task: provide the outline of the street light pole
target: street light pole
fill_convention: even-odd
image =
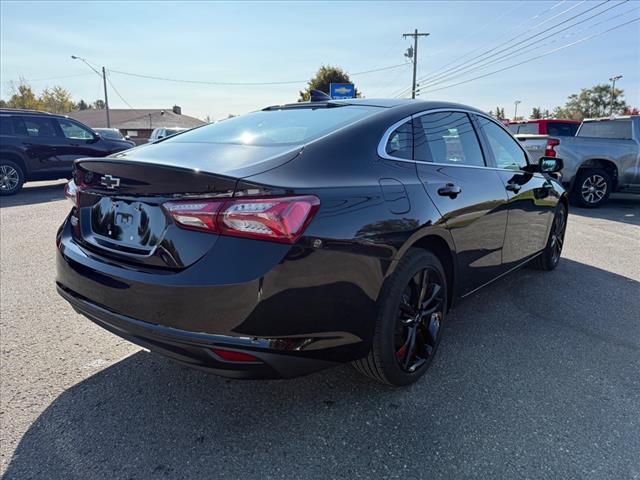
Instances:
[[[514,102],[515,106],[514,117],[514,121],[518,120],[517,119],[517,113],[518,105],[522,102],[519,100],[517,100]]]
[[[614,76],[609,79],[612,83],[611,97],[610,104],[610,116],[613,116],[613,111],[615,95],[615,85],[616,81],[622,78],[622,75],[616,75],[618,76]]]
[[[98,71],[88,62],[84,58],[73,55],[72,54],[70,58],[80,60],[88,66],[92,70],[98,75],[102,77],[103,82],[104,94],[105,107],[107,120],[107,127],[109,128],[111,127],[110,120],[110,114],[108,100],[107,88],[106,75],[106,71],[104,65],[102,68],[102,74]]]

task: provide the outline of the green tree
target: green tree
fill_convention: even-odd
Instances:
[[[71,98],[70,94],[67,90],[60,86],[55,86],[51,89],[45,89],[40,96],[39,100],[43,109],[48,112],[61,114],[70,112],[75,109],[75,105]]]
[[[346,72],[341,68],[323,64],[312,79],[308,83],[308,87],[304,90],[299,92],[300,97],[298,101],[308,101],[310,98],[310,92],[315,89],[329,94],[330,83],[352,83],[351,80]],[[361,95],[356,88],[356,97],[360,97]]]
[[[613,111],[611,111],[611,85],[605,83],[596,85],[590,88],[584,88],[579,93],[570,95],[564,107],[556,107],[554,114],[562,115],[562,118],[568,118],[578,120],[586,118],[602,117],[607,116],[611,113],[619,114],[625,111],[628,106],[624,98],[624,90],[616,88],[614,94]]]
[[[505,118],[504,108],[498,107],[496,107],[495,112],[495,117],[501,119]]]
[[[36,96],[31,87],[24,78],[20,78],[18,82],[11,82],[9,88],[10,94],[11,96],[7,102],[7,107],[19,109],[31,109],[36,110],[41,109],[41,102]]]
[[[93,108],[100,110],[104,110],[106,108],[104,100],[98,99],[93,103]]]
[[[91,108],[91,106],[86,103],[83,99],[81,99],[76,106],[77,109],[81,111],[86,110]]]
[[[534,107],[532,111],[532,113],[530,117],[532,119],[541,119],[542,117],[542,113],[540,107]]]

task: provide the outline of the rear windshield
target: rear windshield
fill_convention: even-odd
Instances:
[[[547,125],[547,134],[553,136],[575,136],[576,133],[579,126],[579,124],[568,123],[549,122]]]
[[[631,120],[604,120],[600,121],[584,122],[578,132],[578,136],[585,137],[619,139],[632,139],[632,124]]]
[[[509,130],[514,134],[539,134],[538,124],[534,123],[527,123],[525,124],[512,124],[508,125]]]
[[[119,139],[119,140],[124,138],[120,132],[107,129],[96,129],[96,130],[103,138],[112,139]]]
[[[338,107],[296,108],[262,111],[255,112],[221,121],[217,123],[204,126],[166,140],[170,142],[205,142],[231,144],[241,144],[262,146],[275,145],[300,144],[308,142],[330,132],[380,111],[379,107],[361,106],[342,106]]]

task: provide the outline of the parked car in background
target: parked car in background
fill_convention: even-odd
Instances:
[[[560,260],[568,209],[564,188],[550,175],[561,167],[555,157],[531,164],[524,150],[503,125],[475,108],[444,102],[363,99],[279,105],[202,127],[104,159],[80,159],[66,193],[73,206],[57,234],[57,290],[76,310],[109,331],[187,365],[238,378],[288,378],[350,361],[361,373],[388,385],[408,385],[422,376],[435,356],[451,304],[505,274],[529,262],[541,270],[553,270]]]
[[[121,132],[116,128],[94,128],[93,130],[97,133],[102,137],[108,139],[119,140],[128,142],[132,147],[136,146],[135,142],[131,141],[128,136],[123,136]]]
[[[509,122],[508,127],[513,134],[528,134],[533,135],[537,134],[555,136],[575,136],[581,122],[580,121],[559,119],[537,119],[519,122]]]
[[[599,207],[612,192],[640,190],[640,116],[622,116],[614,118],[590,119],[584,121],[579,128],[575,137],[555,137],[547,135],[516,135],[533,160],[543,156],[557,156],[563,160],[562,181],[570,190],[570,197],[575,204],[582,207]]]
[[[0,109],[0,195],[11,195],[17,193],[26,181],[71,178],[74,160],[86,157],[102,157],[131,148],[130,142],[104,138],[82,123],[64,116],[28,110]]]
[[[157,128],[152,131],[151,135],[148,140],[148,142],[153,142],[157,140],[171,136],[189,129],[185,128],[180,128],[176,127],[174,128]]]

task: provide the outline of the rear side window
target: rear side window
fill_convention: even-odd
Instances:
[[[489,148],[494,158],[497,167],[510,170],[520,170],[526,167],[528,163],[526,157],[525,153],[516,140],[499,126],[493,122],[483,117],[478,117],[478,121],[487,139]]]
[[[59,137],[60,135],[55,119],[43,117],[14,116],[13,121],[14,131],[19,134],[31,137]]]
[[[0,134],[3,135],[9,135],[13,133],[13,130],[11,121],[11,117],[7,116],[0,116]]]
[[[284,108],[280,110],[272,110],[260,111],[228,119],[192,130],[168,139],[167,142],[209,142],[214,143],[256,145],[262,146],[275,145],[300,144],[308,142],[380,111],[379,107],[359,106],[348,105],[335,107],[299,108]]]
[[[519,124],[516,132],[515,133],[519,134],[523,134],[532,135],[539,134],[539,125],[536,123],[527,123],[523,124]],[[512,131],[513,133],[513,129],[509,129]]]
[[[600,121],[584,122],[578,132],[578,136],[583,137],[618,139],[632,139],[632,124],[631,120],[604,120]]]
[[[409,121],[398,128],[390,135],[385,148],[387,154],[394,157],[406,159],[413,159],[413,141],[412,122]]]
[[[439,112],[419,116],[415,122],[415,156],[416,160],[455,165],[463,165],[486,166],[480,145],[472,124],[467,114],[460,112]]]
[[[575,136],[578,128],[579,124],[564,123],[549,122],[547,125],[547,131],[548,135],[555,136]]]

